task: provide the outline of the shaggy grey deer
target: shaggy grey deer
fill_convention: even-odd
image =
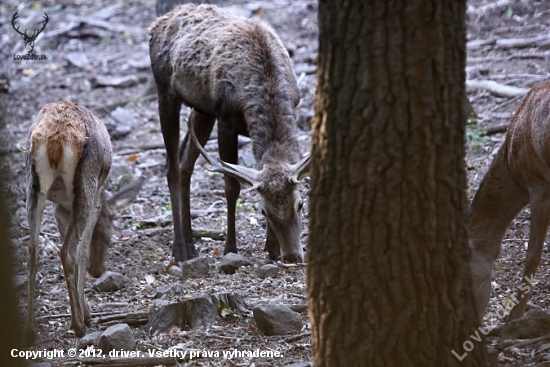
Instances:
[[[500,253],[502,238],[509,224],[522,208],[530,203],[531,215],[530,235],[522,281],[519,285],[517,295],[513,300],[515,304],[509,316],[508,322],[523,316],[532,287],[532,280],[541,260],[543,246],[550,219],[550,82],[534,87],[529,91],[523,102],[512,118],[503,144],[497,153],[474,198],[469,209],[469,233],[472,252],[471,270],[479,320],[482,321],[491,294],[491,277],[492,265]]]
[[[41,109],[31,127],[29,135],[30,149],[27,155],[26,173],[27,177],[27,210],[30,233],[28,260],[29,271],[28,290],[28,307],[24,334],[27,345],[34,343],[36,336],[34,313],[36,274],[38,266],[38,256],[37,247],[46,200],[54,202],[54,214],[63,243],[60,254],[68,290],[71,308],[71,327],[79,338],[83,336],[90,321],[90,312],[85,299],[84,286],[86,268],[93,277],[99,277],[105,270],[104,262],[112,231],[112,221],[116,205],[128,204],[135,198],[142,184],[142,179],[136,180],[124,187],[115,195],[109,198],[104,190],[112,161],[112,150],[110,138],[105,125],[86,108],[75,103],[64,101],[47,104]]]
[[[217,118],[220,161],[214,169],[225,175],[225,191],[228,209],[227,220],[227,234],[224,253],[237,252],[235,228],[235,209],[241,183],[250,185],[260,193],[262,210],[267,219],[266,247],[270,258],[291,262],[303,262],[303,252],[300,240],[302,202],[297,186],[301,178],[308,173],[309,155],[301,159],[297,138],[294,110],[300,99],[300,94],[288,54],[279,38],[271,28],[260,21],[235,18],[210,5],[187,4],[178,7],[156,20],[150,31],[150,54],[153,73],[157,87],[160,123],[167,153],[167,179],[171,199],[174,229],[173,256],[178,263],[197,256],[192,236],[190,210],[190,181],[195,162],[200,152],[198,146],[206,144]],[[239,134],[250,136],[257,169],[238,166],[237,138]],[[178,151],[180,136],[180,110],[183,103],[193,108],[188,120],[196,135],[198,145],[192,143],[188,131]]]

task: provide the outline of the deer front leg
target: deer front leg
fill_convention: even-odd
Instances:
[[[199,154],[199,150],[190,140],[189,134],[187,133],[180,148],[180,158],[181,188],[180,186],[182,204],[181,213],[183,236],[185,242],[188,259],[196,257],[197,253],[194,245],[191,225],[190,202],[190,191],[191,177],[194,170],[194,166]],[[203,114],[195,110],[192,110],[189,117],[189,121],[193,124],[194,130],[201,145],[205,145],[210,135],[215,122],[215,117]]]
[[[175,96],[164,93],[159,88],[158,99],[159,116],[163,138],[166,150],[167,168],[167,181],[170,195],[173,223],[173,239],[172,252],[175,261],[179,263],[188,260],[188,257],[184,240],[183,235],[181,211],[181,180],[179,168],[179,160],[178,149],[180,133],[179,132],[179,115],[181,107],[181,101]]]
[[[236,231],[235,227],[236,213],[236,203],[240,193],[240,184],[238,180],[225,174],[225,193],[227,204],[227,232],[224,251],[224,254],[231,253],[238,253],[236,242]],[[220,158],[227,163],[238,164],[238,133],[232,128],[232,124],[228,121],[220,121],[218,124],[218,141]]]
[[[542,252],[545,238],[550,221],[550,190],[544,189],[536,189],[530,192],[531,217],[530,234],[523,277],[518,288],[516,299],[514,301],[518,302],[511,311],[509,316],[507,322],[520,318],[524,315],[527,303],[531,293],[532,283],[526,279],[533,279],[541,260]]]
[[[269,222],[266,217],[267,226],[266,243],[266,249],[268,252],[270,260],[276,261],[281,259],[281,254],[279,241]]]

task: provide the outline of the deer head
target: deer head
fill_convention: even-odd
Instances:
[[[295,164],[274,161],[264,162],[263,168],[259,170],[225,162],[220,159],[214,161],[207,153],[198,140],[194,132],[192,123],[188,119],[188,129],[190,137],[200,153],[211,166],[210,171],[224,174],[236,179],[242,184],[251,186],[247,191],[257,190],[262,198],[261,204],[262,214],[267,218],[268,226],[274,233],[278,240],[281,252],[281,260],[288,262],[303,262],[303,250],[300,242],[301,218],[301,211],[303,204],[297,185],[303,177],[307,175],[309,171],[310,155],[308,155]]]
[[[42,23],[42,28],[39,30],[33,30],[33,33],[30,35],[27,34],[27,28],[23,33],[19,31],[19,26],[16,27],[16,21],[19,16],[17,10],[12,19],[11,24],[15,31],[20,34],[25,43],[25,49],[28,54],[32,53],[34,46],[36,40],[39,34],[43,31],[45,27],[48,22],[49,18],[45,12],[44,14],[44,20]]]

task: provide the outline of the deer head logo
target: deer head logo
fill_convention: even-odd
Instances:
[[[48,22],[49,18],[45,12],[44,14],[44,20],[42,23],[42,28],[39,30],[33,30],[33,33],[30,35],[27,34],[27,28],[23,33],[19,31],[19,26],[16,27],[16,21],[19,16],[17,10],[12,19],[11,23],[16,32],[20,34],[25,43],[25,49],[28,54],[32,53],[34,46],[36,40],[39,34],[43,31],[45,27]]]

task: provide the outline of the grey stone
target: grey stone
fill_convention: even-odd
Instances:
[[[299,363],[294,363],[289,365],[285,365],[285,367],[313,367],[313,363],[311,362],[297,362]]]
[[[186,328],[194,329],[198,327],[211,325],[218,317],[216,307],[210,298],[204,297],[197,297],[183,301],[163,306],[150,317],[149,321],[144,328],[146,332],[155,335],[167,330],[172,326],[176,326],[183,330]]]
[[[522,318],[509,322],[502,327],[501,336],[504,339],[528,339],[550,334],[550,315],[540,310],[534,309],[527,312]]]
[[[237,269],[242,266],[249,266],[251,265],[250,261],[243,256],[238,254],[233,253],[229,253],[222,257],[220,265],[221,270],[226,274],[234,274]]]
[[[98,347],[103,350],[103,352],[114,350],[119,350],[121,349],[127,351],[135,349],[136,343],[132,331],[127,324],[117,324],[106,329],[101,335],[98,343]]]
[[[77,349],[85,349],[89,346],[98,344],[100,336],[102,335],[102,331],[98,331],[87,334],[79,340],[78,344]]]
[[[204,257],[198,257],[184,262],[181,267],[181,276],[183,279],[192,278],[203,278],[209,276],[209,266],[208,259]]]
[[[283,335],[296,333],[302,330],[302,321],[301,316],[286,306],[263,303],[258,305],[253,308],[253,314],[257,327],[266,335]]]
[[[278,274],[279,272],[279,268],[277,265],[273,264],[266,264],[256,269],[256,273],[259,277],[263,279],[269,277],[275,278]]]
[[[12,281],[13,286],[16,291],[19,291],[27,287],[28,283],[28,276],[26,275],[14,275]]]
[[[182,293],[182,289],[180,284],[172,283],[168,284],[157,287],[156,290],[155,298],[160,298],[166,296],[171,296]]]
[[[127,280],[125,276],[119,273],[115,272],[107,271],[99,278],[95,281],[93,285],[93,289],[102,292],[110,292],[118,290],[124,288]]]

